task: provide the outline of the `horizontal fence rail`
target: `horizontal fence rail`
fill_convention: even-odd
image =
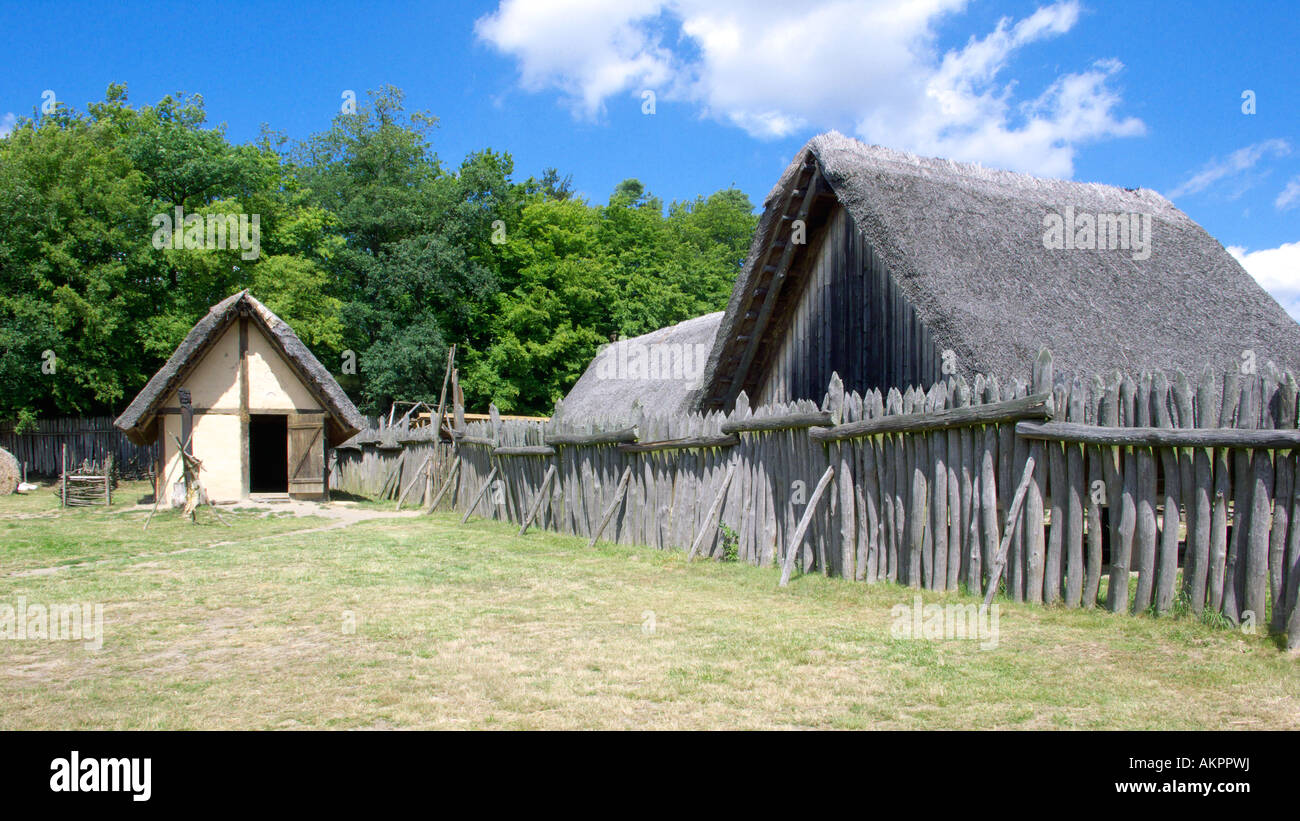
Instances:
[[[733,412],[567,423],[561,405],[548,423],[491,419],[468,423],[453,442],[409,442],[392,451],[377,441],[337,451],[331,485],[342,491],[394,498],[401,487],[414,486],[443,509],[596,539],[783,568],[783,579],[797,571],[992,596],[1000,593],[1018,601],[1136,613],[1213,613],[1234,624],[1251,622],[1288,635],[1291,646],[1300,644],[1300,438],[1295,377],[1267,365],[1257,373],[1202,374],[1195,385],[1184,373],[1055,377],[1049,353],[1035,360],[1032,382],[950,378],[926,388],[846,393],[835,376],[822,405],[805,400],[751,409],[742,393]]]

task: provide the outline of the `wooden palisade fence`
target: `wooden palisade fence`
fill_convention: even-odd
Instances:
[[[156,445],[138,446],[131,442],[123,432],[115,428],[111,416],[85,418],[58,418],[37,420],[35,429],[15,434],[12,425],[0,427],[0,447],[10,451],[29,474],[57,478],[61,473],[62,448],[67,445],[69,464],[79,465],[84,462],[102,468],[110,456],[121,478],[142,478],[152,475],[157,455]]]
[[[751,409],[742,393],[733,412],[666,418],[644,415],[634,423],[566,425],[561,407],[547,425],[492,419],[459,427],[455,443],[364,444],[339,453],[335,487],[374,495],[373,476],[407,472],[383,490],[417,484],[416,467],[424,469],[422,503],[437,501],[443,508],[586,537],[718,557],[731,537],[739,560],[782,568],[783,583],[794,570],[983,595],[1001,592],[1017,601],[1132,612],[1208,611],[1289,634],[1291,646],[1300,646],[1300,469],[1296,378],[1267,365],[1257,374],[1203,372],[1195,383],[1183,373],[1056,378],[1048,352],[1035,362],[1033,382],[949,378],[930,387],[845,394],[836,376],[822,405],[803,401]]]

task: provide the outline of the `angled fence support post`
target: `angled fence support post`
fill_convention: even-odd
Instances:
[[[604,513],[598,526],[593,533],[589,542],[588,548],[594,547],[604,529],[608,524],[624,498],[631,475],[631,466],[625,468],[616,491],[615,497]]]
[[[783,570],[780,581],[780,586],[786,586],[792,574],[795,554],[798,552],[805,534],[810,524],[820,499],[834,474],[834,466],[830,466],[826,470],[816,486],[812,496],[808,501],[803,515],[787,548]]]
[[[540,511],[542,504],[546,500],[549,487],[556,474],[556,468],[554,464],[551,464],[548,469],[537,495],[527,514],[518,533],[519,537],[525,535],[529,527],[534,519]]]
[[[707,535],[711,533],[725,498],[727,490],[736,470],[736,464],[733,460],[722,482],[698,533],[689,550],[687,557],[688,562],[692,561],[699,551]]]

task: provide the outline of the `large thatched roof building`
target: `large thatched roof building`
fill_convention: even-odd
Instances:
[[[593,419],[628,420],[634,415],[634,404],[639,404],[645,413],[671,414],[689,411],[702,384],[703,373],[724,312],[715,312],[630,339],[616,341],[606,346],[598,353],[564,401],[563,414],[566,419]]]
[[[769,194],[751,249],[718,328],[701,383],[685,404],[701,410],[730,408],[743,388],[753,403],[822,398],[832,372],[838,372],[850,390],[932,383],[939,378],[945,356],[961,374],[981,372],[1028,379],[1032,360],[1042,346],[1052,349],[1058,374],[1150,369],[1219,370],[1239,364],[1244,350],[1285,367],[1300,367],[1300,326],[1249,276],[1223,246],[1166,199],[1154,191],[1044,179],[869,146],[834,132],[815,137],[800,151]],[[595,361],[565,401],[566,412],[593,403]],[[630,405],[646,387],[627,379],[617,393],[620,405]]]
[[[366,423],[339,385],[285,322],[244,290],[218,303],[195,325],[162,368],[151,379],[114,424],[140,445],[162,437],[156,492],[166,493],[165,478],[179,479],[177,440],[191,442],[192,454],[202,462],[201,483],[212,501],[234,501],[256,493],[288,493],[299,498],[322,498],[327,494],[326,449],[356,434]],[[186,431],[181,392],[188,391],[192,429]]]

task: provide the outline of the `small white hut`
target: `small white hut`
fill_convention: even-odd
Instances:
[[[285,323],[245,290],[218,303],[196,324],[163,367],[152,378],[114,424],[138,444],[146,444],[161,437],[155,492],[166,494],[168,479],[174,484],[181,476],[177,441],[188,442],[193,456],[202,462],[200,482],[212,502],[236,501],[260,494],[287,494],[295,498],[322,499],[328,497],[327,450],[363,429],[365,422],[336,381]]]

